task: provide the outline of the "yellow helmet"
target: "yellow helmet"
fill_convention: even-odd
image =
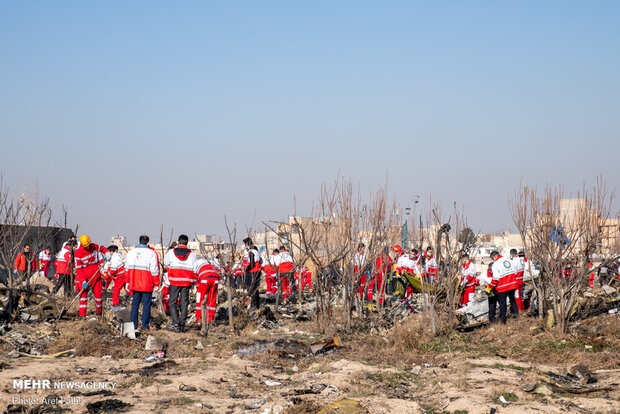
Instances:
[[[80,243],[83,247],[87,248],[91,243],[91,240],[89,236],[85,234],[84,234],[80,236]]]

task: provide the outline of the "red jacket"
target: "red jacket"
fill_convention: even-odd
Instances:
[[[154,288],[159,286],[159,265],[157,252],[145,245],[139,245],[128,252],[124,266],[127,272],[129,280],[129,290],[143,292],[152,292]]]
[[[108,251],[105,247],[92,243],[86,248],[80,246],[74,253],[74,264],[76,271],[75,282],[87,282],[92,283],[102,278],[101,272],[98,272],[99,267],[103,260],[104,255],[108,253]]]
[[[509,291],[517,288],[516,276],[512,261],[501,256],[499,256],[492,265],[493,278],[489,286],[494,287],[498,293]]]
[[[36,271],[37,265],[37,261],[32,252],[26,254],[23,250],[18,253],[16,258],[14,266],[14,270],[18,271],[23,272],[27,271],[27,264],[28,260],[31,260],[31,269],[33,272]],[[28,259],[27,255],[31,256]]]
[[[171,286],[190,286],[197,281],[197,272],[198,274],[197,258],[194,252],[182,244],[168,251],[164,258],[164,264],[167,268],[168,272],[168,278]]]
[[[221,269],[218,264],[213,262],[203,261],[199,261],[198,279],[200,283],[201,282],[211,278],[219,280],[220,278],[220,273]]]
[[[69,248],[65,245],[58,254],[55,262],[56,272],[58,274],[68,274],[70,269],[68,265],[71,261],[71,252]]]

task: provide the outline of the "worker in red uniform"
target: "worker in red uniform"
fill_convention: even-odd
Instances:
[[[433,250],[431,246],[428,246],[424,255],[425,257],[425,274],[424,278],[426,283],[433,284],[438,280],[438,266],[435,258],[433,254]]]
[[[588,276],[589,280],[589,284],[590,288],[594,289],[594,285],[595,275],[594,266],[590,258],[588,258],[587,261],[589,272]]]
[[[364,291],[367,289],[368,300],[373,301],[373,291],[370,285],[370,280],[369,273],[366,269],[366,264],[365,243],[359,243],[357,249],[352,258],[354,272],[359,283],[358,292],[361,298],[363,298]]]
[[[279,251],[277,258],[274,258],[275,260],[274,266],[280,278],[280,282],[282,297],[286,300],[291,293],[291,289],[289,285],[289,282],[292,277],[294,268],[295,268],[295,263],[292,257],[289,253],[285,246],[280,246]]]
[[[384,252],[377,257],[376,262],[376,273],[374,279],[374,284],[379,295],[379,303],[382,304],[384,300],[385,290],[385,285],[386,277],[392,264],[392,261],[388,253],[388,248],[386,248]]]
[[[80,247],[74,252],[74,265],[76,270],[75,285],[75,291],[80,295],[79,304],[79,316],[86,316],[88,303],[88,293],[91,289],[95,300],[95,308],[98,315],[102,314],[102,290],[103,292],[101,269],[105,256],[109,257],[109,253],[106,248],[97,244],[93,243],[88,235],[85,234],[80,237]]]
[[[167,252],[164,258],[164,264],[168,271],[168,277],[170,284],[170,309],[172,324],[166,329],[176,332],[181,332],[185,330],[185,324],[188,310],[190,286],[197,281],[197,258],[195,253],[187,247],[189,240],[187,235],[181,234],[178,239],[178,245]],[[177,303],[180,298],[180,312]]]
[[[245,268],[247,265],[242,260],[241,262],[237,262],[233,267],[233,277],[231,281],[231,287],[238,289],[243,285],[243,281],[245,274]]]
[[[64,243],[61,249],[58,253],[54,265],[56,269],[56,274],[57,282],[52,291],[53,294],[57,293],[61,287],[64,287],[64,296],[68,298],[73,290],[72,271],[73,255],[78,243],[73,236],[68,241]]]
[[[15,276],[21,278],[19,279],[24,279],[36,271],[37,267],[37,263],[36,258],[31,250],[31,246],[29,244],[25,244],[22,250],[18,254],[15,261],[14,266],[14,272]]]
[[[219,258],[207,259],[202,258],[198,260],[198,284],[196,302],[196,319],[200,324],[202,314],[201,310],[202,302],[206,300],[207,315],[206,320],[208,322],[213,321],[217,307],[217,300],[218,288],[221,276],[223,270],[218,259]]]
[[[470,259],[468,254],[464,254],[463,258],[465,262],[462,266],[461,271],[461,284],[464,288],[459,305],[461,307],[465,306],[474,299],[475,289],[479,284],[479,282],[476,276],[476,270],[475,266]]]
[[[128,252],[125,264],[129,281],[129,288],[133,293],[132,297],[131,318],[135,329],[138,329],[138,317],[140,305],[142,305],[142,309],[141,330],[154,330],[150,325],[150,314],[153,297],[156,293],[159,287],[159,258],[156,252],[152,248],[148,246],[149,237],[142,234],[139,238],[139,244]]]
[[[169,316],[170,315],[169,300],[169,292],[170,284],[168,278],[167,273],[164,273],[163,280],[163,286],[161,292],[162,298],[162,302],[165,314]]]
[[[311,282],[312,278],[312,274],[306,266],[302,266],[301,268],[300,281],[300,291],[304,291],[308,286],[308,291],[312,291],[312,286]]]
[[[108,273],[110,280],[114,282],[112,290],[113,296],[112,306],[120,306],[120,293],[123,288],[128,295],[131,295],[131,291],[127,287],[129,283],[129,276],[126,270],[125,259],[122,254],[118,252],[118,248],[116,245],[112,245],[107,248],[111,253],[111,258],[109,262]]]
[[[502,257],[498,251],[493,251],[490,256],[493,261],[492,271],[493,277],[492,281],[487,287],[487,291],[490,292],[494,289],[497,293],[497,299],[499,303],[500,317],[502,323],[506,324],[506,312],[507,314],[506,299],[508,298],[510,302],[510,308],[511,314],[518,315],[518,307],[515,299],[516,277],[512,260]]]
[[[515,298],[519,312],[523,312],[525,308],[523,298],[524,274],[526,262],[525,253],[521,251],[517,253],[516,249],[511,249],[510,254],[513,261],[514,266],[516,286],[515,293]]]
[[[262,269],[265,275],[266,289],[266,297],[269,298],[273,296],[277,291],[277,284],[276,277],[277,273],[275,269],[273,264],[276,260],[275,258],[279,253],[279,249],[274,249],[268,257],[265,257],[265,260],[263,260]]]
[[[261,269],[262,267],[262,261],[258,249],[255,247],[251,238],[248,237],[243,240],[245,247],[245,252],[244,261],[246,264],[245,273],[245,285],[251,301],[250,306],[254,309],[260,309],[260,298],[259,293]]]
[[[51,262],[52,261],[52,257],[50,248],[47,248],[38,253],[38,265],[39,271],[43,273],[46,278],[48,278],[49,271]]]

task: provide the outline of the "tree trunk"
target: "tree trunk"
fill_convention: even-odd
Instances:
[[[231,278],[232,274],[231,273],[227,275],[227,295],[228,307],[229,323],[230,329],[234,331],[233,309],[232,303],[232,299],[233,295],[232,296]]]

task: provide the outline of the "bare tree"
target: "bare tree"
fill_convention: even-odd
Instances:
[[[608,226],[613,214],[611,208],[615,193],[608,193],[604,182],[599,178],[591,189],[583,188],[574,199],[565,199],[562,186],[554,188],[546,187],[541,193],[537,189],[521,185],[509,203],[514,222],[519,231],[528,256],[530,267],[535,262],[540,268],[540,276],[533,283],[537,299],[536,307],[541,318],[547,318],[550,312],[560,331],[565,332],[576,299],[587,286],[588,274],[603,265],[618,259],[618,244],[611,243],[617,236],[617,226]],[[593,259],[596,254],[599,265],[594,269],[588,269],[588,261]]]
[[[455,202],[451,213],[446,219],[443,214],[441,205],[436,204],[430,209],[426,233],[428,239],[434,238],[435,256],[438,266],[437,279],[434,284],[420,283],[421,289],[424,296],[423,308],[429,319],[433,336],[455,325],[457,321],[455,311],[457,307],[460,295],[459,286],[459,277],[460,265],[465,254],[469,254],[474,244],[473,239],[468,239],[465,243],[459,242],[459,236],[467,225],[464,213],[458,210]]]
[[[52,219],[52,210],[48,199],[40,200],[37,187],[22,194],[16,199],[12,198],[9,190],[4,181],[4,176],[0,173],[0,267],[6,271],[8,280],[9,296],[8,310],[11,314],[14,310],[14,292],[18,283],[25,285],[26,292],[30,290],[30,279],[32,275],[33,262],[36,262],[36,253],[46,245],[49,234],[43,230],[44,226],[50,226]],[[26,271],[23,275],[22,280],[18,280],[12,270],[15,259],[25,243],[30,244],[32,256],[26,258]]]

